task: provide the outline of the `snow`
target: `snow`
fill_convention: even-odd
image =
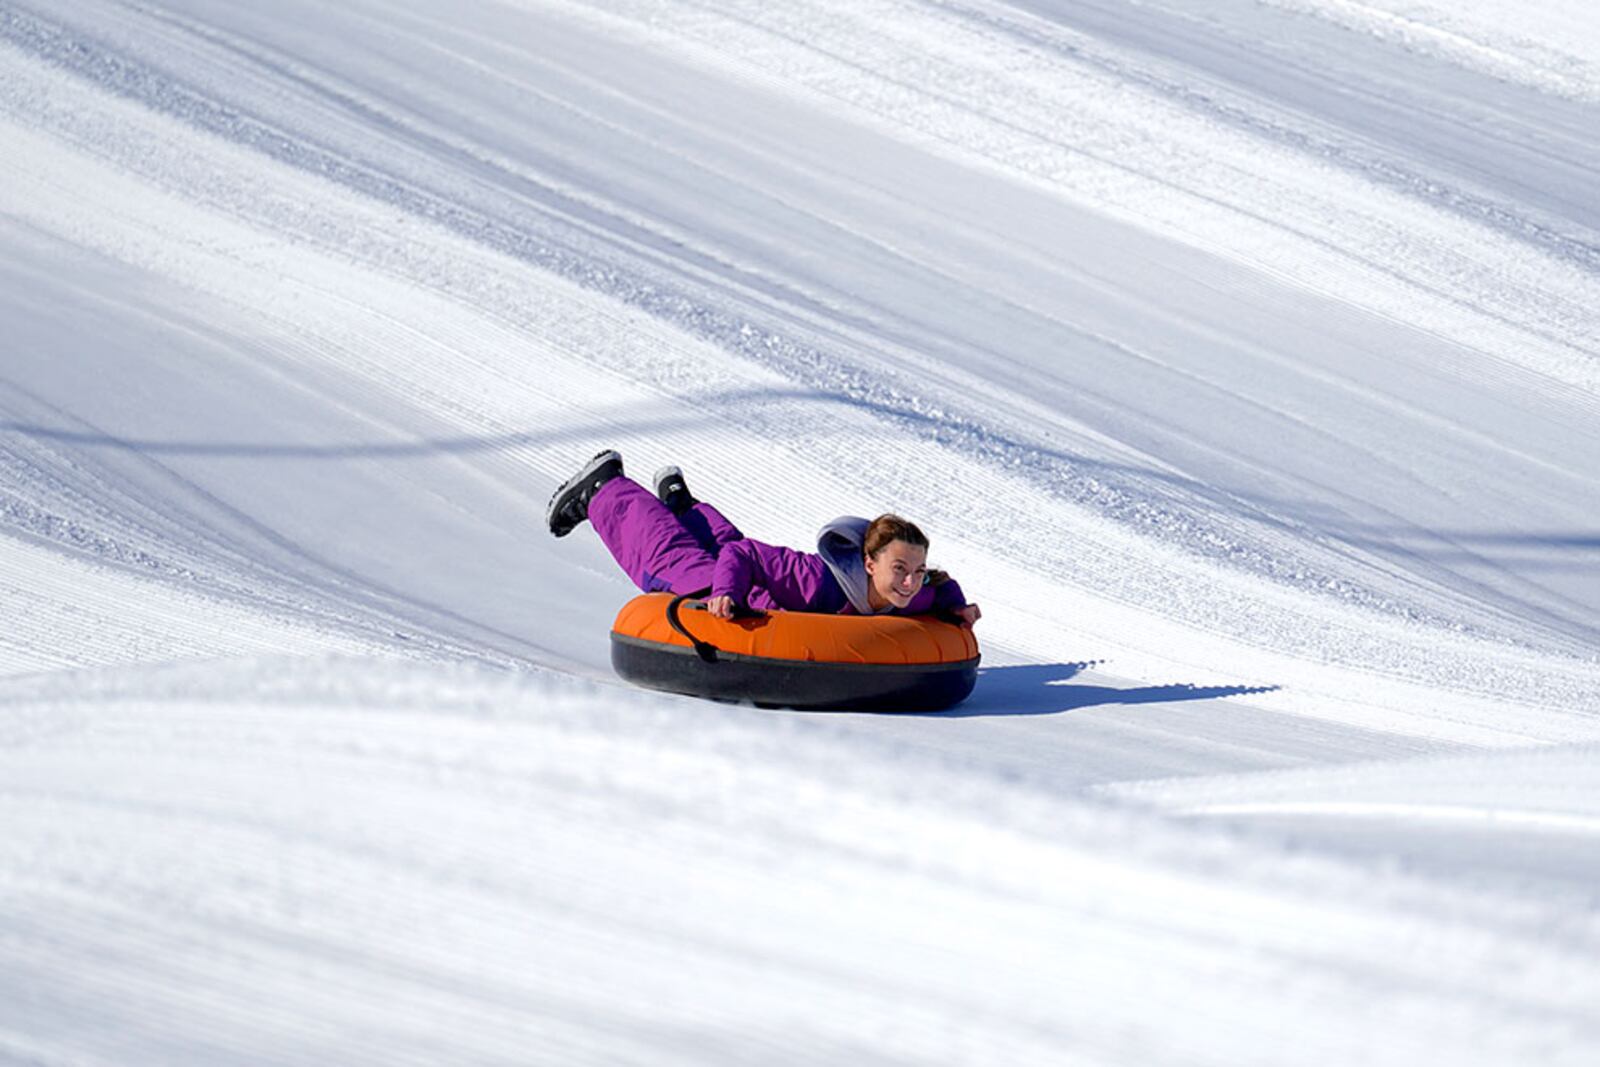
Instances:
[[[738,1],[229,3],[84,1],[56,9],[0,1],[0,1063],[1591,1063],[1600,1052],[1600,567],[1600,201],[1594,200],[1600,19],[1584,4],[1042,0]],[[644,694],[610,674],[607,629],[631,588],[587,530],[557,542],[540,529],[551,488],[598,448],[618,447],[638,477],[669,461],[755,537],[801,546],[836,513],[908,513],[983,610],[984,670],[972,699],[942,715],[795,714]]]

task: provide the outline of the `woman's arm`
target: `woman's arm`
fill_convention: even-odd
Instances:
[[[833,611],[836,607],[819,603],[827,568],[819,557],[788,548],[747,539],[723,545],[713,572],[711,593],[707,601],[708,609],[717,614],[724,609],[731,613],[741,607],[759,606],[763,608],[796,611],[820,610]]]
[[[765,584],[765,570],[753,541],[745,540],[724,545],[718,557],[713,573],[711,592],[706,604],[712,614],[725,618],[730,617],[733,609],[747,604],[751,588]],[[713,602],[724,602],[728,613],[718,610]]]

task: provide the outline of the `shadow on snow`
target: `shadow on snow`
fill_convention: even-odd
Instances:
[[[1182,683],[1121,689],[1104,685],[1070,684],[1073,677],[1097,664],[1092,662],[994,667],[980,670],[979,683],[971,698],[955,708],[934,714],[949,717],[1056,714],[1091,707],[1116,704],[1130,705],[1205,700],[1277,691],[1281,686],[1199,686]]]

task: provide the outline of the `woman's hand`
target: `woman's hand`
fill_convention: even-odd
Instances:
[[[978,605],[974,604],[968,604],[957,610],[957,614],[962,618],[964,624],[970,628],[982,617],[982,612]]]
[[[716,618],[725,619],[733,619],[735,606],[732,596],[726,595],[707,598],[704,602],[707,612]]]

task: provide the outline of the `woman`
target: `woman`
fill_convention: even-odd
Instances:
[[[891,514],[872,520],[844,516],[822,527],[816,553],[807,553],[748,539],[714,507],[691,496],[677,466],[656,472],[654,494],[624,475],[621,455],[605,450],[554,492],[546,513],[552,535],[563,537],[587,519],[620,565],[641,590],[706,596],[707,611],[725,619],[744,609],[853,614],[901,613],[906,614],[942,613],[956,615],[969,627],[982,616],[977,604],[967,604],[959,585],[942,572],[926,569],[927,538],[914,524]]]

